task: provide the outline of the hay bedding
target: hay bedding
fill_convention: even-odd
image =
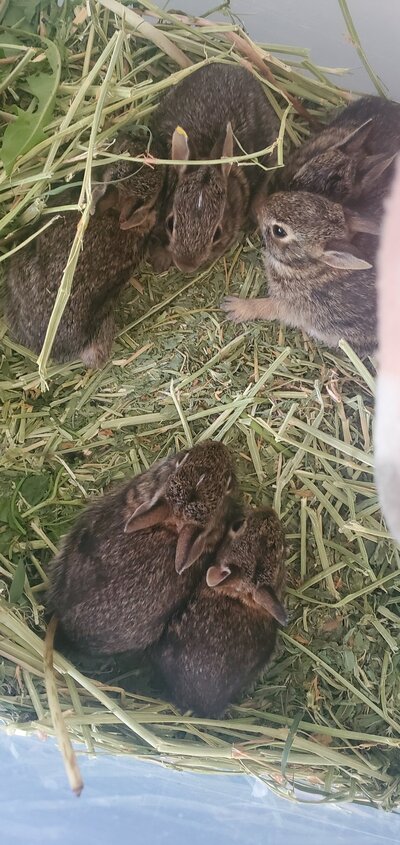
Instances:
[[[346,345],[337,354],[324,350],[297,333],[273,326],[252,325],[243,330],[224,321],[218,306],[225,292],[256,296],[264,284],[257,236],[248,237],[217,265],[191,279],[173,272],[154,278],[146,266],[133,279],[122,308],[113,358],[101,372],[85,372],[79,363],[54,367],[47,362],[50,345],[67,294],[87,217],[85,210],[38,371],[35,357],[14,345],[3,324],[0,384],[2,437],[0,507],[0,714],[6,730],[59,736],[73,787],[79,792],[79,778],[68,748],[68,738],[78,741],[78,754],[105,751],[160,761],[165,765],[193,771],[251,773],[289,797],[296,785],[330,800],[354,800],[388,808],[398,807],[400,793],[399,638],[399,554],[382,521],[373,480],[372,428],[374,379],[372,363],[362,363]],[[276,660],[252,691],[219,722],[181,715],[161,699],[145,668],[128,666],[129,677],[121,677],[121,666],[100,666],[96,681],[64,657],[54,654],[55,673],[44,661],[42,605],[48,565],[60,539],[89,498],[169,452],[208,436],[223,439],[235,449],[248,501],[273,503],[285,523],[290,548],[288,561],[290,626],[281,636]],[[323,70],[313,67],[305,49],[255,46],[233,21],[217,24],[191,21],[140,3],[147,24],[137,30],[137,16],[112,0],[73,9],[69,4],[44,14],[37,37],[37,6],[26,19],[22,0],[2,20],[0,79],[5,126],[17,126],[19,105],[26,106],[36,93],[36,136],[30,121],[19,145],[9,133],[7,171],[0,176],[2,258],[31,232],[26,228],[52,185],[65,179],[88,186],[91,159],[104,163],[108,140],[128,121],[145,122],[162,91],[184,73],[183,65],[207,60],[252,61],[283,123],[277,159],[282,162],[284,139],[299,144],[309,131],[304,114],[298,115],[297,99],[305,103],[311,116],[324,120],[330,109],[349,98]],[[30,86],[33,76],[40,79],[40,97]]]

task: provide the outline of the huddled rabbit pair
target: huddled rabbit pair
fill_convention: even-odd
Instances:
[[[285,546],[283,529],[275,512],[268,507],[248,508],[243,502],[230,449],[216,441],[204,441],[190,449],[156,463],[152,468],[98,499],[84,510],[68,534],[50,570],[49,611],[57,614],[62,635],[77,648],[95,654],[146,652],[163,679],[172,700],[182,709],[193,709],[198,715],[217,716],[255,679],[268,662],[275,646],[278,623],[285,624],[288,617],[282,604],[285,580]]]

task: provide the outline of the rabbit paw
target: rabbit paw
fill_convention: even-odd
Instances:
[[[252,306],[251,300],[245,300],[247,299],[232,296],[228,296],[221,302],[221,309],[226,313],[229,320],[238,323],[253,319]]]
[[[80,356],[85,366],[89,369],[98,369],[104,366],[110,358],[113,340],[115,332],[115,324],[113,314],[108,314],[102,321],[99,326],[97,336],[88,344],[82,348]]]
[[[81,352],[80,356],[86,368],[91,369],[99,369],[105,365],[109,356],[109,350],[105,350],[102,346],[95,342],[93,342],[90,346],[86,346]]]

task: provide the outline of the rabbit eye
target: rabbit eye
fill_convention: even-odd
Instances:
[[[272,228],[272,232],[275,238],[283,239],[287,237],[287,233],[285,229],[279,225],[275,224]]]
[[[167,218],[166,222],[166,226],[167,230],[171,236],[173,234],[174,224],[174,215],[170,214]]]
[[[219,242],[221,238],[222,234],[222,229],[220,225],[218,225],[215,230],[213,237],[213,243],[215,244]]]

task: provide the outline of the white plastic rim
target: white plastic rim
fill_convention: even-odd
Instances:
[[[375,478],[379,497],[382,510],[389,529],[396,540],[400,543],[400,376],[381,372],[378,377],[376,399],[375,436]]]
[[[375,425],[375,478],[382,510],[390,531],[396,540],[400,543],[400,156],[398,156],[392,190],[387,202],[378,260],[378,334],[379,346]]]

